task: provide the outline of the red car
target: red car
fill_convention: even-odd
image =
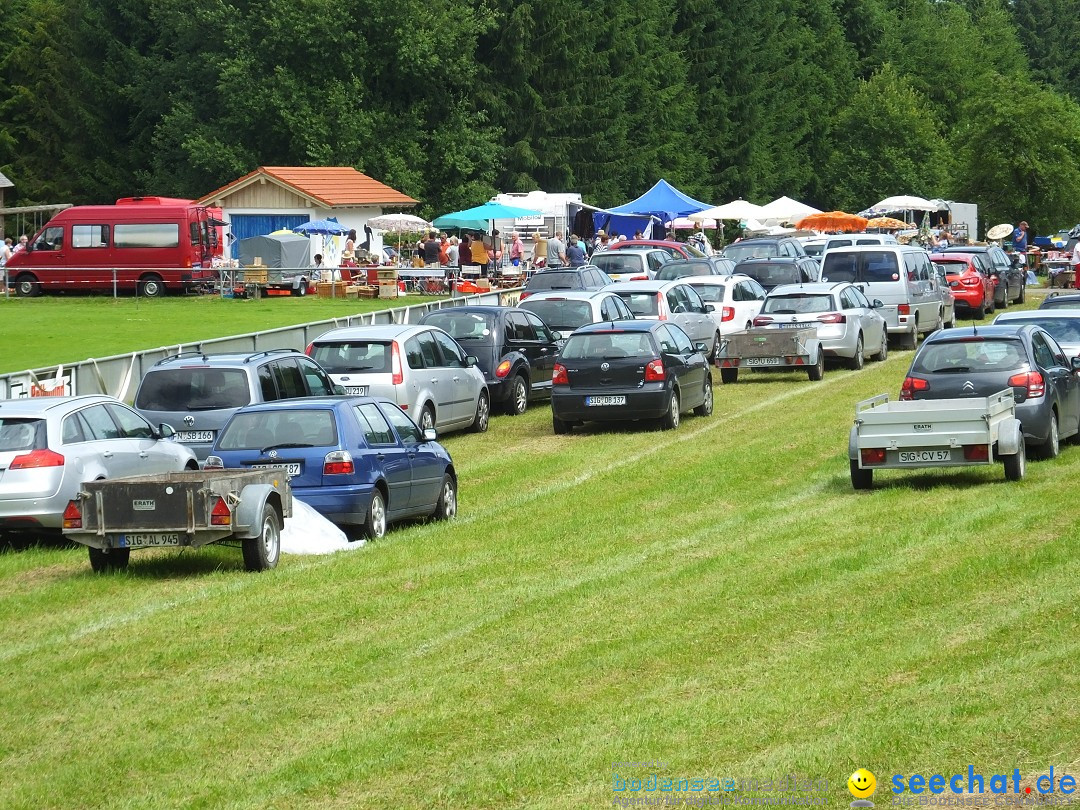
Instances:
[[[949,253],[931,253],[930,260],[944,267],[949,285],[956,305],[965,307],[977,318],[982,318],[987,313],[995,312],[995,288],[996,280],[991,277],[991,268],[984,254],[972,253],[949,252]]]
[[[681,242],[666,240],[631,239],[619,241],[606,249],[616,250],[621,248],[648,247],[660,248],[671,254],[672,258],[677,259],[704,258],[704,254],[694,246]]]

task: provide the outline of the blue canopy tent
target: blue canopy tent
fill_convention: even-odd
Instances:
[[[643,230],[649,221],[659,222],[662,229],[664,223],[713,207],[711,205],[691,198],[672,186],[665,179],[660,179],[649,191],[629,203],[593,213],[594,228],[631,236],[637,230]]]

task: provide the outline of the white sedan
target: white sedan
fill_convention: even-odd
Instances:
[[[755,280],[746,275],[738,274],[729,276],[704,276],[685,279],[698,293],[704,302],[714,305],[714,310],[711,314],[718,330],[721,335],[750,328],[754,319],[759,313],[767,294],[762,286]]]

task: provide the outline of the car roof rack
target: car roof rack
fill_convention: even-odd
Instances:
[[[182,352],[164,357],[155,363],[154,365],[160,365],[169,362],[182,359],[201,358],[205,361],[209,359],[207,353],[203,351],[191,351],[189,352]]]
[[[250,361],[256,358],[281,353],[298,353],[298,350],[291,348],[283,347],[258,351],[246,356],[244,359],[245,362]]]

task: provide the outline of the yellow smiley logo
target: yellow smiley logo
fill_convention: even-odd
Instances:
[[[849,778],[847,784],[849,790],[852,795],[858,799],[866,798],[872,795],[876,788],[876,779],[873,773],[864,768],[858,768]]]

